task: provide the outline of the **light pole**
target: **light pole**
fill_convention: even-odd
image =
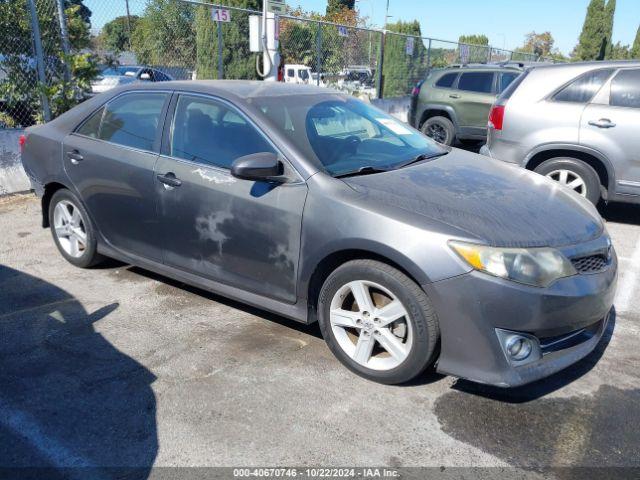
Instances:
[[[389,9],[389,4],[390,0],[387,0],[386,3],[385,19],[384,23],[384,27],[385,31],[387,27],[388,18],[390,18],[389,13],[388,15]]]

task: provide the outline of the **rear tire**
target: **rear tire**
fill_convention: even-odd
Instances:
[[[81,201],[70,191],[66,189],[60,189],[53,194],[49,204],[49,223],[54,241],[62,256],[70,263],[81,268],[88,268],[101,262],[104,258],[97,251],[97,241],[95,231],[88,214]]]
[[[421,128],[422,133],[431,138],[437,142],[447,146],[451,146],[455,139],[455,127],[451,120],[442,116],[436,116],[427,119],[424,123]]]
[[[586,198],[595,205],[598,203],[601,197],[600,185],[600,179],[596,171],[589,165],[581,160],[568,157],[560,157],[547,160],[534,169],[535,172],[545,176],[561,184]]]
[[[439,334],[438,320],[428,296],[418,285],[403,273],[384,263],[371,260],[353,260],[342,265],[329,275],[320,292],[318,304],[319,322],[323,336],[334,355],[348,368],[359,375],[373,381],[386,384],[398,384],[407,382],[420,374],[435,360]]]

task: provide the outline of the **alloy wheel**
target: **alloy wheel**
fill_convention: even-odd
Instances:
[[[70,256],[77,259],[83,255],[87,247],[87,236],[84,218],[78,207],[68,200],[61,200],[55,207],[54,211],[53,226],[56,237],[63,250]]]
[[[427,131],[427,135],[434,140],[439,143],[445,143],[447,137],[447,133],[444,127],[437,123],[433,123],[428,126]]]
[[[353,360],[361,365],[374,370],[391,370],[405,361],[411,352],[413,336],[412,328],[407,310],[397,296],[381,285],[368,281],[359,280],[350,282],[339,289],[332,298],[330,310],[330,322],[333,334],[340,348]]]
[[[547,177],[573,190],[584,197],[587,197],[587,187],[583,178],[575,172],[567,169],[557,169],[546,174]]]

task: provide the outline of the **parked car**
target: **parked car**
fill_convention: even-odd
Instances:
[[[174,80],[171,76],[153,68],[142,66],[118,66],[104,69],[96,79],[91,84],[93,94],[102,93],[118,86],[138,81],[153,82],[160,82]]]
[[[43,221],[63,257],[78,267],[91,267],[106,255],[306,323],[317,322],[331,351],[350,369],[367,378],[389,384],[407,382],[435,363],[439,372],[506,387],[524,384],[551,374],[579,360],[595,348],[607,326],[616,288],[617,260],[601,218],[591,203],[540,175],[464,151],[444,147],[369,104],[327,88],[279,83],[236,81],[131,84],[95,97],[46,124],[29,128],[23,141],[23,165],[42,201]]]
[[[474,142],[486,141],[487,129],[486,120],[492,105],[503,90],[520,75],[521,71],[517,65],[500,66],[496,65],[472,65],[468,66],[455,66],[443,69],[431,70],[426,79],[413,88],[411,108],[409,115],[410,124],[443,145],[452,145],[455,140]]]
[[[306,84],[310,83],[312,77],[312,73],[310,67],[304,65],[292,64],[285,64],[285,82],[288,83],[302,84]]]
[[[556,65],[529,69],[502,94],[490,112],[488,144],[481,151],[486,155],[527,168],[559,182],[597,204],[602,197],[606,200],[640,203],[640,62],[636,62],[596,62]]]

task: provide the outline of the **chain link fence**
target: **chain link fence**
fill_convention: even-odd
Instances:
[[[138,80],[193,79],[257,79],[256,56],[249,48],[249,18],[262,12],[241,8],[221,6],[202,0],[26,0],[0,0],[0,128],[25,126],[50,119],[90,95],[111,88],[119,83]],[[510,51],[483,45],[470,45],[361,27],[342,25],[284,14],[278,18],[279,46],[284,65],[284,81],[306,83],[335,88],[355,95],[376,98],[407,96],[415,84],[425,78],[429,69],[461,64],[540,61],[535,55]],[[222,21],[213,21],[214,8],[225,8],[230,14]]]

